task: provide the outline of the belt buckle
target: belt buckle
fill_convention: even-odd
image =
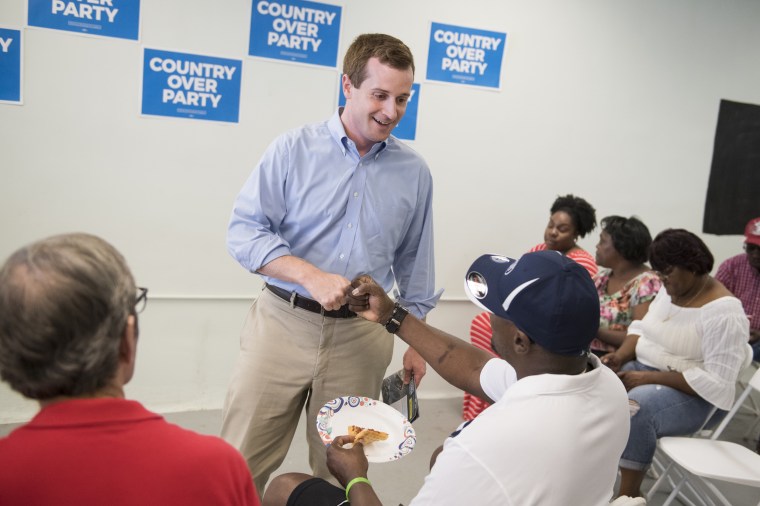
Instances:
[[[291,309],[294,309],[295,307],[295,303],[297,295],[297,293],[295,290],[291,292],[291,294],[290,301],[289,299]]]

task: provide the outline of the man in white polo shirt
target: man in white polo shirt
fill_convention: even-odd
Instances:
[[[411,506],[428,505],[496,504],[509,505],[608,505],[616,477],[618,460],[627,441],[630,421],[626,391],[615,374],[587,351],[599,325],[598,296],[588,273],[578,264],[553,250],[526,254],[517,261],[503,256],[483,255],[467,271],[464,290],[476,304],[491,312],[492,346],[500,359],[426,324],[389,299],[382,288],[366,276],[356,280],[348,303],[352,311],[371,321],[380,322],[416,350],[447,382],[494,403],[453,438],[448,439],[417,496],[412,501]],[[349,449],[342,446],[354,440],[349,436],[337,436],[327,450],[328,466],[345,490],[308,475],[293,473],[276,478],[267,491],[263,505],[334,505],[350,503],[355,506],[381,504],[367,477],[368,464],[360,443]]]

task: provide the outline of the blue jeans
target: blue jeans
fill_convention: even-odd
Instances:
[[[637,404],[640,410],[631,416],[630,435],[620,461],[620,468],[643,471],[648,468],[653,459],[658,438],[665,436],[681,436],[690,435],[701,427],[714,406],[699,396],[693,396],[664,385],[647,384],[634,388],[627,393],[633,410]],[[644,365],[637,361],[632,361],[625,364],[621,370],[647,371],[659,370]],[[723,416],[726,411],[718,411]],[[714,417],[711,422],[716,422]]]

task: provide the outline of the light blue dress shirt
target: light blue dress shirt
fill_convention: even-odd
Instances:
[[[392,136],[385,141],[376,144],[361,158],[354,144],[347,136],[339,117],[340,109],[327,121],[295,129],[277,138],[268,148],[236,198],[227,234],[228,251],[241,265],[253,272],[280,256],[291,255],[302,258],[324,271],[341,275],[350,280],[361,274],[370,274],[388,293],[396,284],[399,291],[399,302],[420,318],[434,307],[443,290],[435,292],[432,204],[432,175],[422,156]],[[266,282],[308,297],[309,293],[302,286],[263,276]]]

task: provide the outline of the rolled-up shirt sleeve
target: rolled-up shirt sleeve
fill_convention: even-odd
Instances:
[[[736,378],[747,357],[747,343],[749,332],[749,324],[739,301],[732,299],[730,304],[719,304],[713,307],[706,308],[698,326],[702,339],[703,365],[684,370],[683,375],[686,381],[699,396],[721,409],[728,410],[734,402]]]
[[[240,191],[235,201],[227,233],[227,247],[230,254],[247,270],[254,272],[276,258],[290,254],[290,244],[274,231],[287,212],[284,189],[287,176],[288,152],[276,140],[268,148]]]

